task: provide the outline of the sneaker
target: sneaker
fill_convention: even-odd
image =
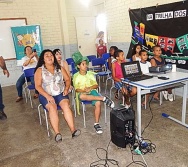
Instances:
[[[119,105],[127,109],[131,107],[131,104],[121,104]]]
[[[162,91],[163,97],[164,95],[165,100],[168,100],[168,91]]]
[[[112,108],[116,107],[115,106],[114,102],[109,98],[110,97],[105,96],[106,98],[104,102],[105,104],[106,102],[106,105]]]
[[[125,108],[127,109],[131,107],[131,104],[125,104]]]
[[[6,120],[7,119],[7,115],[3,112],[5,111],[0,111],[0,120]]]
[[[57,133],[55,137],[55,141],[58,142],[62,141],[62,135],[59,133]]]
[[[173,94],[171,93],[172,94],[168,94],[168,100],[172,102],[173,100]]]
[[[102,134],[103,132],[103,131],[100,125],[99,124],[95,124],[94,127],[96,131],[97,134]]]

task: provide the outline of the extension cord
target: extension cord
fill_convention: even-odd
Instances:
[[[141,147],[144,148],[148,147],[148,143],[144,141],[141,142]]]
[[[134,150],[138,155],[141,155],[142,154],[138,147]]]

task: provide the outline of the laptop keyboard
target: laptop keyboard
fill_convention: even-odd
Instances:
[[[147,75],[139,75],[135,76],[132,76],[128,78],[127,79],[131,81],[139,81],[148,79],[153,78],[153,76]]]

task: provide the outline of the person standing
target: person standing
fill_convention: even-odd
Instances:
[[[96,50],[99,45],[99,41],[101,38],[104,42],[104,32],[102,31],[101,30],[98,34],[96,39],[95,42]]]
[[[5,107],[3,103],[2,91],[1,84],[0,87],[0,120],[4,120],[7,119],[7,116],[4,112],[4,107]],[[0,56],[0,66],[3,70],[4,76],[5,74],[8,78],[9,76],[9,71],[7,70],[5,62],[2,56]]]
[[[105,53],[107,53],[107,49],[105,45],[104,44],[103,40],[101,38],[99,41],[99,46],[97,48],[97,56],[98,58],[102,58],[102,55]]]

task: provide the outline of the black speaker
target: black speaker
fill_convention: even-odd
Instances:
[[[110,113],[110,125],[111,137],[111,141],[117,146],[122,148],[126,148],[126,145],[130,143],[131,144],[133,145],[135,142],[135,115],[134,111],[130,108],[129,109],[123,108],[115,108],[117,109],[112,109],[112,111]]]

